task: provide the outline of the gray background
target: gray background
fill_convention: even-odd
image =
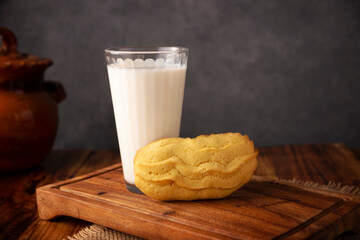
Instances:
[[[318,142],[343,142],[352,147],[360,147],[360,1],[306,1],[302,0],[282,1],[265,0],[261,1],[207,0],[128,0],[118,1],[60,0],[56,1],[40,0],[25,1],[15,0],[0,0],[0,24],[13,30],[17,36],[20,51],[51,58],[56,63],[46,71],[46,79],[59,80],[65,87],[69,97],[59,105],[60,123],[55,148],[117,148],[117,140],[103,49],[112,46],[152,45],[179,45],[190,47],[190,55],[183,112],[181,136],[194,136],[205,133],[236,131],[249,135],[258,146]]]

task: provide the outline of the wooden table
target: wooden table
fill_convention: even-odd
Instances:
[[[92,223],[67,217],[62,217],[52,221],[41,221],[38,217],[35,198],[35,189],[44,185],[84,174],[120,162],[119,152],[115,150],[54,150],[42,165],[34,169],[19,173],[7,174],[0,175],[0,217],[0,239],[62,239],[77,232]],[[305,181],[312,181],[322,184],[326,184],[330,181],[360,187],[360,149],[349,149],[343,144],[310,144],[306,145],[294,145],[274,147],[260,147],[259,162],[256,174],[267,177],[276,177],[284,179],[294,179]]]

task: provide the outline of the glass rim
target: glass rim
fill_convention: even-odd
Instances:
[[[181,53],[186,53],[190,50],[189,49],[185,47],[173,46],[148,46],[150,47],[144,46],[132,46],[128,47],[113,47],[107,48],[105,49],[105,53],[114,54],[162,54]]]

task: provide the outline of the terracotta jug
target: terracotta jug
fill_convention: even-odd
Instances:
[[[62,85],[58,82],[52,81],[44,81],[44,72],[53,62],[49,59],[41,58],[28,54],[21,54],[17,52],[17,43],[15,35],[8,29],[0,27],[0,35],[2,38],[2,44],[0,50],[0,172],[6,172],[22,170],[35,166],[42,162],[50,152],[54,142],[57,130],[58,122],[58,115],[57,104],[67,97]]]

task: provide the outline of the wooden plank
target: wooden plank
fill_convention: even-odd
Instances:
[[[83,150],[54,150],[45,162],[39,168],[46,177],[42,180],[36,183],[29,178],[29,175],[24,175],[26,181],[32,183],[33,187],[33,197],[30,202],[35,207],[31,211],[34,217],[29,222],[23,226],[24,231],[16,231],[21,239],[63,239],[77,232],[87,226],[91,225],[91,223],[81,220],[67,217],[63,217],[51,222],[47,221],[41,221],[38,217],[36,206],[35,191],[35,187],[40,187],[40,186],[76,176],[92,171],[95,169],[100,169],[120,161],[119,152],[112,150],[101,150],[97,151]],[[34,172],[38,179],[43,175]],[[28,208],[26,212],[30,212]],[[20,227],[16,227],[17,230]]]
[[[291,145],[272,147],[264,147],[260,149],[258,158],[259,162],[257,170],[255,174],[267,177],[275,177],[285,179],[295,179],[305,181],[312,181],[323,184],[326,184],[330,181],[350,185],[354,185],[360,187],[360,162],[356,155],[356,153],[348,149],[344,144],[313,144]]]
[[[56,176],[60,176],[67,179],[70,176],[66,172],[71,172],[72,166],[71,162],[75,159],[77,160],[81,158],[81,162],[86,157],[90,151],[79,150],[71,152],[67,151],[53,151],[48,157],[45,162],[51,162],[52,164],[60,166],[62,163],[62,167],[57,167],[51,168],[46,166],[40,166],[26,171],[14,173],[2,174],[0,176],[0,180],[2,192],[0,196],[0,210],[1,214],[0,221],[0,238],[5,239],[17,239],[22,238],[23,235],[27,235],[28,229],[31,229],[35,224],[39,222],[36,203],[35,190],[38,187],[48,184],[57,180]]]
[[[61,217],[52,221],[42,221],[37,217],[35,221],[27,228],[25,232],[23,232],[19,238],[20,239],[65,239],[69,236],[74,234],[86,227],[92,225],[92,223],[77,219],[69,217]]]
[[[90,221],[141,237],[152,239],[242,239],[246,238],[257,239],[282,239],[292,236],[296,239],[314,236],[326,227],[329,232],[333,229],[327,227],[334,224],[342,225],[346,222],[348,228],[355,228],[355,218],[348,217],[350,213],[359,215],[359,203],[353,202],[351,198],[340,194],[336,195],[328,195],[324,192],[307,191],[306,188],[258,177],[226,199],[185,202],[161,202],[142,195],[133,194],[126,190],[120,165],[116,164],[112,167],[62,182],[57,183],[37,189],[37,199],[40,218],[51,219],[60,215],[66,215]],[[333,235],[339,235],[344,228],[334,227]],[[346,209],[352,211],[336,211],[341,208]]]
[[[91,172],[95,169],[101,169],[115,163],[120,162],[119,152],[115,150],[100,150],[96,151],[84,150],[56,150],[51,153],[55,154],[43,164],[43,168],[47,171],[51,173],[52,177],[56,179],[55,182],[61,180],[82,175],[82,174]],[[91,223],[81,220],[73,218],[61,218],[54,221],[42,221],[37,216],[35,221],[25,231],[21,236],[25,239],[51,239],[55,238],[59,239],[63,239],[77,232],[84,227],[91,225]],[[37,209],[34,210],[35,214],[37,215]]]

